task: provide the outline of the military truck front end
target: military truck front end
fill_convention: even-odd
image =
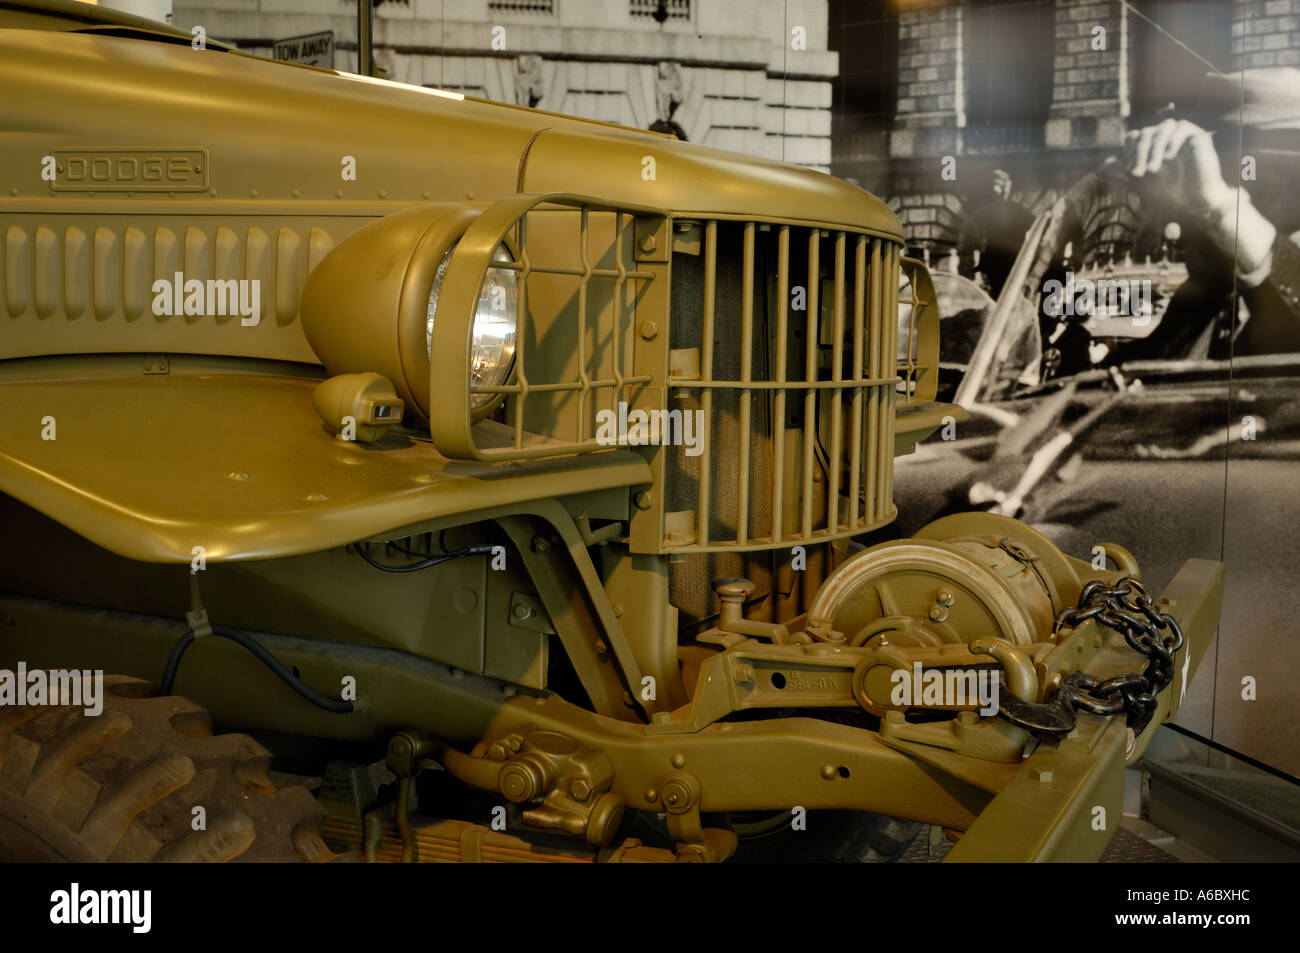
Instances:
[[[1070,557],[1028,526],[984,513],[947,517],[908,540],[891,540],[893,457],[965,412],[936,400],[939,316],[928,271],[905,256],[899,223],[879,199],[827,176],[616,127],[190,45],[132,28],[49,31],[9,28],[0,17],[0,87],[13,105],[2,125],[5,338],[0,343],[0,485],[5,513],[3,659],[31,667],[93,669],[141,677],[205,705],[221,725],[278,739],[277,755],[325,778],[316,832],[330,851],[381,859],[726,860],[743,840],[830,808],[937,825],[960,836],[954,859],[1097,858],[1118,821],[1122,771],[1176,708],[1218,619],[1223,567],[1193,560],[1153,603],[1127,550],[1106,546],[1113,571]],[[507,809],[508,831],[474,813],[412,808],[431,764]],[[338,762],[385,759],[396,782],[383,796],[367,793]]]

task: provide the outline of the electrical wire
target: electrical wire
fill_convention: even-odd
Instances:
[[[351,713],[354,709],[353,702],[329,698],[317,692],[305,683],[250,635],[238,629],[212,626],[213,635],[231,640],[242,646],[253,655],[303,698],[320,708],[336,714]],[[166,665],[161,684],[161,694],[170,696],[181,659],[195,640],[195,634],[188,630],[173,648]]]
[[[185,652],[195,639],[193,631],[187,630],[185,634],[177,641],[170,654],[165,667],[161,682],[161,692],[164,696],[172,694],[172,688],[181,659]]]
[[[455,556],[428,557],[419,562],[400,566],[388,565],[377,560],[358,545],[355,550],[359,556],[371,566],[382,571],[393,573],[403,573],[416,572],[456,558]]]
[[[352,702],[327,698],[307,685],[249,634],[237,629],[213,626],[212,634],[239,643],[303,698],[324,710],[340,714],[349,713],[355,710]],[[355,550],[369,565],[386,572],[403,573],[419,571],[444,562],[469,556],[491,554],[496,547],[488,544],[475,545],[437,555],[428,555],[414,551],[395,542],[385,543],[408,557],[420,558],[419,562],[403,566],[387,565],[377,560],[360,544],[353,545]],[[183,656],[196,639],[194,631],[188,631],[177,642],[169,655],[161,681],[161,693],[170,696]],[[444,549],[445,530],[438,534],[439,547]]]
[[[359,556],[371,566],[382,571],[396,573],[416,572],[452,560],[474,555],[490,555],[495,547],[489,544],[480,544],[453,551],[446,551],[444,542],[445,530],[438,533],[439,547],[445,550],[442,554],[427,554],[412,550],[394,541],[388,541],[383,544],[406,556],[419,559],[419,562],[400,566],[383,563],[371,556],[361,543],[354,544],[353,548]]]

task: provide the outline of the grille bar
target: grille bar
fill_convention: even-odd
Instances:
[[[529,314],[527,288],[532,271],[531,260],[528,249],[527,228],[527,215],[519,218],[518,231],[519,258],[518,295],[517,341],[527,340]],[[515,377],[518,396],[515,409],[514,436],[514,447],[519,448],[523,447],[525,410],[529,389],[525,368],[525,361],[528,349],[524,347],[517,347],[515,359]],[[586,281],[581,281],[580,290],[585,293]],[[471,395],[476,388],[470,387]]]
[[[789,277],[789,226],[781,225],[778,233],[776,311],[777,312],[774,379],[777,387],[773,417],[773,468],[772,491],[773,505],[771,520],[773,542],[783,540],[785,474],[786,390],[783,386],[787,378],[787,368],[790,282]]]
[[[754,222],[744,224],[742,272],[742,294],[741,313],[742,329],[740,349],[740,381],[747,386],[752,380],[753,350],[755,230]],[[751,449],[751,415],[752,391],[745,386],[739,395],[739,434],[740,444],[736,523],[737,529],[737,542],[742,545],[748,542],[749,528],[749,487],[750,469],[748,465]]]
[[[712,379],[715,308],[716,304],[717,238],[717,223],[712,221],[707,224],[705,232],[704,299],[701,344],[701,376],[704,381]],[[707,545],[709,541],[711,492],[711,455],[708,451],[711,437],[713,394],[712,390],[705,390],[701,395],[702,410],[700,436],[705,452],[701,454],[697,512],[697,537],[701,545]]]
[[[806,324],[805,335],[805,381],[817,380],[819,296],[820,276],[820,230],[813,229],[809,231],[808,250],[808,267]],[[816,393],[805,392],[802,423],[804,432],[803,455],[801,533],[804,538],[811,538],[813,531],[813,520],[812,516],[815,445],[817,435],[815,425],[817,404]]]
[[[877,487],[876,511],[878,518],[884,519],[892,506],[893,448],[893,434],[895,414],[894,402],[895,388],[882,389],[880,405],[880,442],[877,446],[875,462],[879,472]],[[879,350],[881,363],[892,363],[896,352],[898,284],[896,280],[880,282],[883,299],[882,306],[882,338]],[[885,273],[891,276],[897,275],[898,247],[891,244],[886,251]]]
[[[585,205],[580,211],[580,279],[577,292],[578,356],[577,369],[579,390],[578,403],[577,439],[581,442],[586,439],[586,404],[593,385],[587,373],[588,363],[586,351],[588,303],[588,292],[592,271],[590,259],[589,210]],[[517,414],[517,420],[523,421],[523,412]]]
[[[842,232],[835,235],[835,245],[832,329],[832,382],[838,385],[843,381],[843,352],[845,305],[845,254],[846,234]],[[831,391],[830,420],[830,442],[826,526],[837,526],[839,511],[839,491],[842,468],[842,422],[841,418],[843,391],[842,387],[836,387]]]

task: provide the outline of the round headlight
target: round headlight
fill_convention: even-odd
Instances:
[[[518,274],[513,269],[489,267],[479,293],[472,331],[470,364],[472,386],[503,386],[508,380],[512,369],[516,345],[518,298]],[[440,291],[455,244],[445,252],[436,272],[428,301],[426,331],[426,345],[431,359],[432,351],[433,329]],[[471,409],[478,410],[493,402],[498,395],[487,393],[470,394]],[[511,262],[512,258],[502,245],[493,253],[493,261]]]

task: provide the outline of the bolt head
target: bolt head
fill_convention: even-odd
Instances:
[[[671,779],[665,784],[665,788],[661,793],[661,801],[667,813],[680,814],[689,809],[693,797],[691,792],[684,782],[678,779]]]
[[[579,778],[574,780],[570,786],[570,793],[574,800],[581,802],[585,802],[590,796],[592,792],[592,788],[589,782],[584,779]]]
[[[503,768],[499,777],[499,785],[502,795],[512,802],[518,803],[533,798],[537,793],[535,780],[526,767],[516,762]]]

